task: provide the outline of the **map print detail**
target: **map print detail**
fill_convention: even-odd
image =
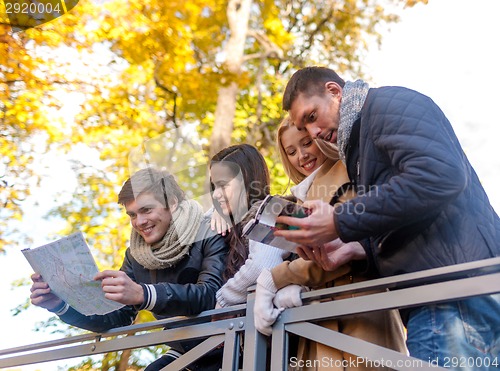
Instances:
[[[105,298],[99,281],[94,281],[93,277],[98,273],[98,269],[81,231],[47,244],[33,249],[24,249],[22,252],[35,272],[39,273],[55,294],[76,310],[85,315],[97,314],[102,315],[123,307],[121,304]]]

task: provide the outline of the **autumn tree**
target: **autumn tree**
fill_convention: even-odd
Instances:
[[[61,134],[59,130],[57,117],[51,115],[52,111],[60,104],[51,94],[57,89],[56,82],[60,76],[47,74],[46,61],[34,55],[27,46],[34,43],[29,34],[21,33],[13,33],[8,25],[0,23],[0,201],[1,205],[0,214],[0,253],[7,245],[12,245],[21,238],[22,234],[17,233],[16,222],[22,219],[22,203],[30,194],[30,188],[38,186],[41,174],[36,172],[33,166],[34,159],[45,152],[50,142],[57,141]]]

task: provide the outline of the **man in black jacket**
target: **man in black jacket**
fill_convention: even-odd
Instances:
[[[325,203],[313,201],[303,205],[312,209],[312,215],[303,219],[281,217],[276,221],[301,227],[293,231],[278,231],[274,233],[304,246],[299,251],[303,258],[315,261],[325,269],[332,270],[349,261],[363,259],[382,276],[388,276],[500,256],[500,219],[492,207],[478,177],[467,159],[447,118],[431,99],[415,91],[400,87],[370,88],[364,81],[344,82],[331,68],[309,67],[296,72],[288,82],[283,98],[283,106],[298,129],[307,130],[312,137],[338,147],[340,159],[346,164],[351,182],[355,184],[359,196],[335,208]],[[484,361],[484,357],[498,362],[500,347],[500,295],[491,295],[455,302],[416,308],[404,314],[408,331],[407,345],[412,356],[444,364],[446,357],[462,357]],[[347,242],[360,241],[362,245]]]
[[[98,273],[94,280],[99,280],[106,297],[126,306],[107,314],[86,316],[76,311],[54,294],[40,275],[36,273],[32,276],[31,300],[32,304],[43,307],[56,314],[66,323],[95,332],[102,332],[113,328],[132,324],[139,310],[150,310],[157,319],[180,315],[195,315],[201,312],[215,307],[215,294],[222,284],[222,273],[224,269],[228,248],[222,237],[211,232],[208,220],[204,219],[201,206],[197,202],[187,199],[172,175],[164,171],[148,168],[137,172],[125,182],[118,196],[118,202],[124,206],[132,224],[132,233],[122,266],[119,271],[107,270]],[[183,348],[170,344],[173,349],[159,360],[148,366],[147,371],[157,370],[176,359]]]

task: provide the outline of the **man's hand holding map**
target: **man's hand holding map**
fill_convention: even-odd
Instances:
[[[44,281],[48,283],[52,292],[76,310],[85,315],[100,314],[106,314],[124,306],[114,301],[105,298],[100,282],[93,279],[99,271],[81,231],[47,244],[31,249],[21,250],[35,272],[41,274]]]

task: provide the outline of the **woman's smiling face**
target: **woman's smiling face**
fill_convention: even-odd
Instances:
[[[243,179],[240,172],[238,171],[235,177],[235,169],[230,167],[230,165],[236,165],[228,162],[219,162],[212,165],[210,169],[210,178],[213,185],[213,200],[218,203],[224,216],[228,216],[232,214],[234,218],[239,218],[243,213],[247,211],[245,185],[243,183]]]
[[[319,148],[306,130],[298,130],[295,126],[291,126],[282,133],[280,140],[288,159],[293,167],[303,175],[308,176],[323,164],[327,158]]]

